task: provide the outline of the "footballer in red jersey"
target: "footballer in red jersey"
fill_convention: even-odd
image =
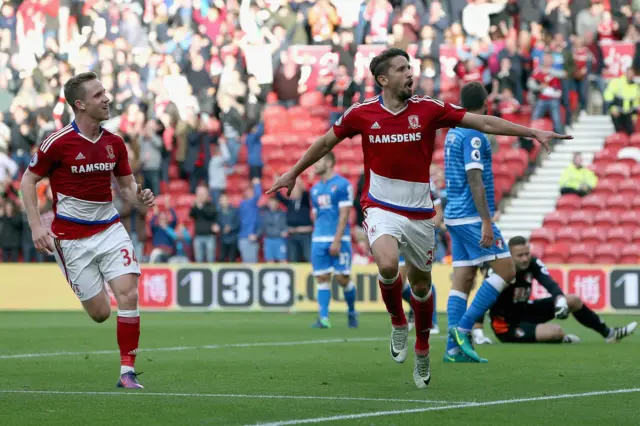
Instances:
[[[140,332],[137,285],[140,269],[133,245],[112,202],[111,181],[114,174],[124,198],[143,210],[154,205],[154,194],[136,183],[129,164],[127,151],[122,138],[102,128],[99,123],[108,119],[110,100],[96,74],[90,72],[73,76],[64,86],[65,97],[74,110],[75,121],[45,139],[33,157],[21,183],[22,194],[36,250],[54,255],[67,281],[89,315],[96,322],[104,322],[111,314],[110,300],[104,285],[106,281],[113,291],[118,304],[117,337],[121,358],[121,371],[117,387],[141,388],[134,367]],[[54,219],[50,230],[44,226],[38,213],[36,183],[45,177],[49,177],[53,198]]]
[[[404,362],[408,353],[408,325],[402,302],[403,281],[399,273],[399,254],[405,257],[407,274],[411,287],[411,304],[415,314],[416,339],[413,378],[417,387],[425,388],[430,381],[429,335],[432,325],[433,301],[431,289],[431,272],[435,241],[434,208],[430,193],[430,168],[437,129],[448,127],[468,127],[487,133],[517,136],[536,139],[548,149],[548,143],[555,138],[568,139],[572,137],[523,127],[496,117],[469,113],[460,107],[427,97],[413,96],[413,74],[408,53],[400,49],[389,48],[371,60],[370,69],[376,82],[382,89],[381,95],[368,99],[349,108],[327,133],[315,142],[289,172],[282,175],[267,193],[272,193],[284,187],[289,195],[299,175],[330,151],[345,138],[362,135],[362,147],[364,156],[365,182],[361,203],[365,214],[365,226],[373,255],[379,271],[379,285],[384,303],[391,317],[392,326],[390,352],[395,362]],[[492,231],[482,226],[483,235]]]

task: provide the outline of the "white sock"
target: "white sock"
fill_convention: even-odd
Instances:
[[[134,368],[130,366],[121,366],[120,374],[122,375],[129,372],[134,372]]]

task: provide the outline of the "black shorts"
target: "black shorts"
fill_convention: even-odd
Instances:
[[[495,315],[491,315],[491,326],[497,338],[504,343],[531,343],[536,342],[536,336],[535,331],[538,324],[543,324],[555,318],[555,300],[551,297],[523,303],[514,316],[507,319],[503,317]]]

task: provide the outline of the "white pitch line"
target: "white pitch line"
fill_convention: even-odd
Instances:
[[[256,395],[246,394],[216,394],[182,393],[138,392],[122,392],[110,391],[104,392],[98,391],[94,392],[88,391],[23,390],[0,390],[0,394],[26,394],[49,395],[80,395],[103,396],[123,396],[127,397],[134,396],[186,397],[209,398],[235,398],[258,399],[280,399],[303,400],[321,400],[338,401],[342,400],[355,401],[382,402],[417,403],[446,404],[461,404],[464,402],[458,401],[424,400],[414,399],[378,398],[357,397],[321,396],[285,395],[268,395],[260,394]]]
[[[182,346],[139,349],[139,353],[156,352],[170,352],[175,351],[224,349],[254,347],[277,347],[306,345],[327,344],[346,343],[369,342],[375,342],[388,340],[388,338],[372,337],[357,337],[353,338],[343,338],[316,340],[268,342],[239,343],[206,345],[202,346]],[[62,352],[36,353],[10,354],[0,355],[0,360],[64,356],[102,355],[119,354],[119,350],[101,350],[99,351],[84,351],[70,352],[66,351]],[[435,336],[431,338],[443,338],[447,336]]]
[[[351,420],[374,417],[403,414],[420,413],[434,411],[441,411],[455,409],[501,405],[528,402],[565,399],[606,395],[627,393],[640,392],[640,388],[617,389],[616,390],[554,395],[550,396],[522,398],[470,403],[463,403],[451,405],[410,409],[383,411],[324,417],[291,420],[254,424],[251,426],[283,426],[325,422],[330,421]]]

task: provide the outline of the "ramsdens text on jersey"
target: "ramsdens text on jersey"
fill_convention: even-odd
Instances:
[[[422,133],[417,133],[382,135],[369,135],[369,143],[393,143],[412,142],[416,142],[421,141],[422,137]]]
[[[71,166],[71,172],[75,174],[80,173],[87,173],[99,171],[114,171],[116,164],[114,161],[113,163],[97,163],[78,166]]]

